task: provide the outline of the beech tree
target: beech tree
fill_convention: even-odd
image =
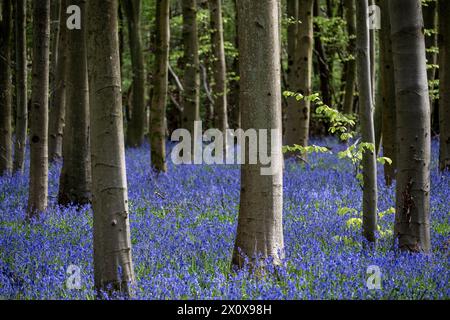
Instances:
[[[199,102],[200,84],[199,61],[198,32],[196,16],[197,17],[197,0],[182,0],[183,24],[184,66],[185,64],[184,77],[183,118],[183,127],[191,132],[191,136],[193,136],[194,128],[194,122],[200,120],[200,111]]]
[[[11,66],[11,49],[10,45],[12,36],[12,4],[11,0],[4,0],[1,5],[0,38],[0,176],[12,173],[12,103]]]
[[[33,55],[32,78],[32,91],[30,115],[30,162],[29,185],[28,212],[28,219],[46,210],[48,201],[48,141],[47,137],[48,131],[48,100],[49,78],[49,52],[50,30],[50,0],[33,2]]]
[[[118,0],[89,0],[87,4],[88,22],[88,52],[90,123],[91,129],[92,205],[94,216],[94,281],[96,289],[105,291],[110,293],[116,291],[129,295],[131,291],[130,285],[134,280],[134,276],[131,249],[125,158],[122,106],[121,99],[121,82],[117,19],[118,7]]]
[[[430,106],[426,63],[422,13],[420,0],[397,0],[389,2],[391,29],[391,35],[395,80],[396,102],[397,144],[397,157],[396,212],[394,233],[400,249],[415,252],[430,252],[430,130]]]
[[[223,32],[222,9],[221,0],[209,0],[211,36],[211,38],[213,61],[213,79],[212,88],[214,103],[214,117],[215,127],[225,133],[228,127],[227,106],[227,94],[226,63],[225,56]],[[226,134],[224,137],[224,143],[226,146]]]
[[[151,159],[153,167],[158,171],[167,172],[166,155],[166,109],[168,89],[168,67],[170,36],[170,0],[156,1],[155,45],[155,54],[153,90],[150,117],[150,122],[149,127],[150,131]]]
[[[439,71],[440,85],[439,98],[440,140],[440,170],[450,170],[450,74],[449,70],[450,66],[450,23],[448,19],[450,16],[450,2],[439,0]]]
[[[82,205],[90,202],[91,198],[90,192],[91,176],[89,141],[89,99],[87,65],[86,32],[86,25],[85,21],[86,11],[86,0],[72,0],[71,4],[79,7],[81,14],[81,29],[67,30],[67,53],[66,100],[65,104],[66,110],[66,125],[64,130],[63,143],[63,166],[61,171],[59,188],[58,201],[61,204],[71,204]],[[61,17],[66,20],[64,13]]]
[[[275,143],[268,147],[268,151],[272,156],[276,170],[273,175],[261,175],[261,164],[244,164],[241,168],[241,186],[240,203],[237,232],[233,255],[232,264],[239,267],[244,265],[244,256],[249,257],[251,262],[256,263],[255,258],[263,258],[272,257],[275,264],[279,264],[283,256],[284,247],[282,217],[283,187],[283,182],[281,144],[281,97],[278,10],[277,0],[264,0],[260,1],[246,0],[238,0],[237,5],[238,11],[240,67],[240,108],[242,112],[242,123],[244,131],[250,128],[261,129],[278,129]],[[248,144],[245,152],[248,154]]]
[[[145,71],[140,27],[141,27],[140,19],[141,11],[141,0],[126,0],[122,2],[124,10],[128,23],[128,31],[133,75],[132,76],[132,101],[131,120],[128,125],[127,130],[127,145],[133,147],[141,146],[144,140],[144,126],[146,119],[145,96]]]
[[[297,26],[296,49],[294,72],[294,76],[295,81],[292,85],[292,91],[307,96],[311,94],[312,55],[313,45],[313,8],[314,0],[299,0],[298,9],[298,19],[302,22]],[[310,114],[310,101],[307,99],[303,99],[299,102],[294,98],[289,98],[288,102],[286,128],[286,145],[292,145],[297,144],[303,146],[308,145]]]
[[[15,14],[15,25],[16,39],[15,43],[16,59],[15,77],[16,81],[16,112],[15,135],[14,154],[13,171],[16,172],[23,173],[26,147],[27,138],[28,116],[28,109],[27,104],[28,100],[27,87],[27,76],[28,72],[27,67],[27,54],[26,50],[27,46],[26,41],[26,18],[27,6],[25,0],[17,0]]]
[[[346,62],[346,69],[345,92],[343,106],[343,112],[346,114],[352,114],[354,111],[354,96],[355,92],[356,70],[356,62],[353,56],[351,59]],[[355,8],[355,0],[345,0],[345,12],[347,25],[347,29],[349,36],[349,41],[348,50],[349,54],[354,56],[356,51],[355,50],[356,23]]]

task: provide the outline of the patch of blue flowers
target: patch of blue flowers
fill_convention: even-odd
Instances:
[[[450,173],[439,173],[437,166],[438,144],[433,142],[431,202],[432,255],[402,253],[394,250],[392,232],[394,216],[390,208],[395,206],[394,187],[385,187],[381,166],[379,166],[379,241],[376,250],[365,249],[360,227],[361,191],[350,165],[344,160],[338,160],[336,154],[343,146],[331,140],[320,140],[313,143],[332,147],[334,154],[312,154],[306,164],[286,160],[284,183],[284,211],[285,259],[282,266],[276,270],[269,267],[266,273],[253,277],[248,269],[230,272],[230,261],[234,242],[239,201],[239,166],[175,166],[169,163],[169,173],[156,175],[149,166],[149,147],[127,150],[127,167],[130,207],[131,233],[136,280],[134,299],[450,299],[450,256],[448,246],[450,235]],[[56,200],[60,165],[53,165],[50,170],[49,184],[50,202],[49,210],[41,219],[30,224],[24,223],[27,198],[28,173],[0,178],[0,299],[94,299],[92,247],[92,212],[89,206],[82,208],[56,206]],[[381,269],[381,290],[369,290],[366,284],[367,277],[366,270],[373,264]],[[66,283],[69,276],[66,272],[69,265],[79,266],[81,273],[81,289],[69,289]]]

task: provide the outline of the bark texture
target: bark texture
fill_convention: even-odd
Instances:
[[[425,48],[422,13],[420,0],[397,0],[389,2],[391,29],[391,36],[394,65],[396,96],[397,138],[397,173],[396,196],[396,214],[394,234],[398,241],[400,249],[415,252],[421,251],[430,252],[430,193],[430,107],[426,65]]]
[[[27,73],[28,75],[27,65],[26,38],[26,16],[27,8],[25,0],[17,0],[16,5],[15,19],[16,41],[15,45],[16,49],[16,118],[15,135],[14,154],[13,171],[23,173],[27,138],[28,114]]]
[[[297,32],[296,51],[294,74],[293,91],[301,94],[307,96],[311,94],[312,55],[313,45],[313,8],[314,0],[299,0],[298,15],[298,19],[302,22],[298,26]],[[307,146],[308,142],[310,118],[310,103],[307,99],[303,99],[299,102],[295,98],[291,97],[288,101],[286,128],[286,144],[291,145],[298,144],[303,146]]]
[[[129,37],[132,67],[133,72],[132,81],[132,93],[133,91],[132,105],[131,120],[128,124],[127,131],[127,146],[133,147],[137,147],[141,146],[144,140],[144,130],[146,118],[145,97],[145,71],[140,26],[141,0],[127,0],[122,2],[125,13],[128,23],[128,33]]]
[[[170,37],[170,0],[163,0],[156,3],[155,51],[154,79],[149,128],[150,128],[151,158],[153,167],[158,171],[167,172],[166,153],[166,111],[168,88],[168,65]]]
[[[440,170],[450,170],[450,23],[448,20],[450,16],[450,2],[439,0],[439,19],[440,23],[439,40],[439,59],[440,97],[439,103],[440,143]]]
[[[133,262],[132,263],[126,174],[121,93],[121,82],[119,52],[117,16],[117,0],[89,0],[87,4],[88,20],[88,60],[90,104],[92,180],[94,223],[94,281],[96,289],[110,292],[117,291],[130,294],[130,285],[134,280]]]
[[[243,255],[250,258],[255,263],[256,257],[263,258],[272,257],[277,265],[283,256],[284,246],[282,220],[282,203],[283,199],[282,180],[281,127],[281,99],[279,37],[277,0],[264,0],[260,1],[246,0],[237,1],[239,16],[238,22],[240,33],[239,43],[240,53],[240,104],[242,112],[242,122],[244,130],[251,128],[262,129],[278,129],[277,142],[267,149],[271,152],[276,172],[272,175],[261,175],[260,164],[252,165],[246,164],[241,167],[241,191],[237,233],[232,262],[234,266],[242,267],[244,263]],[[248,154],[248,146],[246,146],[246,154]]]
[[[77,5],[81,10],[81,29],[67,30],[68,52],[67,56],[66,101],[66,125],[63,138],[63,166],[61,171],[58,198],[58,203],[65,205],[69,204],[82,205],[90,202],[91,198],[90,190],[91,184],[90,152],[89,147],[89,99],[87,65],[86,32],[86,25],[85,21],[86,11],[86,0],[72,0],[71,5]]]
[[[390,20],[388,0],[380,0],[376,2],[380,7],[383,13],[381,16],[381,28],[384,32],[380,32],[380,72],[381,90],[380,94],[382,111],[382,134],[383,156],[388,157],[392,160],[392,164],[390,166],[387,162],[384,166],[384,173],[386,184],[390,186],[395,178],[396,160],[396,115],[395,90],[394,69],[392,53],[392,48],[390,34]]]
[[[67,34],[68,30],[66,24],[66,18],[58,20],[60,24],[59,31],[59,39],[57,48],[58,52],[57,53],[56,72],[54,81],[52,97],[50,107],[50,112],[48,140],[48,147],[49,161],[52,162],[62,157],[62,145],[65,116],[66,83],[67,59]],[[67,0],[61,0],[61,12],[60,16],[65,18],[65,14],[67,6]]]
[[[33,2],[33,56],[32,79],[32,91],[30,117],[30,162],[29,185],[28,214],[29,218],[46,210],[48,201],[48,106],[49,72],[49,53],[50,31],[50,0],[47,0]]]
[[[198,31],[196,18],[197,14],[197,0],[182,0],[183,22],[184,59],[185,67],[184,79],[183,116],[182,122],[184,128],[189,130],[193,137],[194,127],[194,121],[200,120],[199,100],[200,84],[199,62]]]
[[[11,51],[12,25],[12,0],[4,0],[1,5],[0,38],[0,176],[4,175],[11,174],[12,170],[12,95],[11,72]]]
[[[361,126],[362,142],[375,145],[375,140],[373,116],[372,84],[370,62],[370,39],[367,20],[368,14],[368,0],[358,0],[356,3],[357,29],[356,50],[357,77],[359,86],[359,102],[360,100],[359,114]],[[365,149],[363,153],[362,165],[363,167],[363,236],[370,242],[376,242],[375,233],[377,229],[377,178],[376,157],[375,152]]]

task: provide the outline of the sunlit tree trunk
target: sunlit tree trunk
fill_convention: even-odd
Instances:
[[[14,156],[13,171],[23,173],[26,147],[28,119],[27,96],[27,54],[26,50],[27,46],[26,41],[26,16],[27,8],[25,0],[17,0],[16,5],[15,19],[16,41],[16,94],[16,122],[15,133]]]
[[[391,29],[391,36],[394,67],[396,96],[397,152],[396,214],[394,234],[398,240],[400,249],[416,252],[421,251],[430,252],[430,115],[430,106],[428,89],[422,13],[420,0],[398,0],[389,2]]]
[[[155,61],[153,79],[154,79],[149,128],[150,129],[151,153],[152,164],[155,169],[163,172],[167,172],[166,155],[166,109],[168,89],[168,64],[169,54],[170,32],[170,0],[157,1],[156,6],[155,44]]]
[[[282,172],[281,135],[281,104],[280,63],[278,17],[277,0],[238,0],[239,19],[240,77],[240,98],[243,129],[278,129],[276,135],[276,143],[269,145],[268,152],[272,154],[272,161],[275,170],[272,175],[261,175],[261,164],[246,164],[241,167],[241,191],[237,233],[232,262],[234,266],[242,267],[244,263],[243,255],[248,256],[253,263],[257,255],[262,258],[273,257],[275,264],[279,264],[282,257],[284,248],[282,218],[283,185]],[[248,144],[245,152],[248,154]]]
[[[354,59],[350,59],[352,60],[347,61],[347,65],[345,87],[345,93],[343,107],[343,112],[346,114],[352,114],[354,111],[354,95],[355,91],[356,71],[356,63]],[[354,37],[356,34],[355,2],[355,0],[345,0],[345,10],[347,25],[347,29],[350,37],[349,42],[348,50],[351,55],[355,56],[355,41]]]
[[[199,98],[200,88],[199,59],[198,32],[196,17],[197,15],[197,7],[196,0],[182,0],[183,22],[184,60],[185,67],[184,76],[184,91],[183,104],[184,108],[183,115],[183,127],[189,130],[193,137],[194,127],[194,121],[200,120]]]
[[[66,19],[59,19],[59,38],[57,48],[57,58],[52,96],[50,108],[49,121],[48,144],[48,154],[50,162],[62,158],[62,144],[65,116],[66,85],[67,55],[67,41],[66,37],[67,33]],[[67,0],[61,0],[61,12],[60,17],[66,17],[65,13],[67,8]]]
[[[61,171],[58,198],[58,203],[66,205],[71,204],[82,205],[90,202],[91,198],[90,190],[91,182],[90,154],[89,145],[89,99],[87,65],[86,32],[86,26],[85,19],[86,13],[85,6],[86,0],[72,0],[71,5],[77,5],[81,10],[81,29],[67,30],[67,39],[68,43],[67,52],[67,74],[66,81],[67,85],[66,94],[66,126],[64,130],[63,143],[63,166]]]
[[[11,72],[11,49],[12,27],[12,4],[11,0],[4,0],[1,5],[0,26],[0,176],[12,173],[12,95]]]
[[[357,76],[358,82],[360,107],[359,108],[359,114],[361,126],[362,140],[363,143],[369,143],[374,145],[375,141],[374,133],[373,112],[372,86],[370,66],[369,35],[368,24],[368,0],[358,0],[356,3],[357,28],[356,51]],[[376,156],[374,151],[365,149],[363,153],[362,165],[363,167],[363,233],[366,239],[371,242],[376,242],[375,233],[377,229],[377,193]]]
[[[439,19],[440,23],[439,40],[440,40],[439,47],[439,61],[440,69],[439,67],[440,87],[439,113],[440,125],[440,170],[450,170],[450,23],[448,19],[450,18],[450,2],[439,0]]]
[[[130,295],[130,285],[134,280],[134,274],[131,253],[130,228],[129,221],[123,126],[123,119],[121,97],[121,82],[118,39],[117,0],[89,0],[87,4],[88,20],[88,58],[90,105],[92,180],[94,223],[94,281],[96,289],[108,292],[119,291]]]
[[[146,118],[145,97],[145,73],[143,53],[140,27],[141,27],[140,19],[141,9],[141,0],[127,0],[122,2],[124,10],[128,23],[128,34],[129,38],[132,67],[132,93],[133,91],[132,105],[131,120],[127,128],[127,145],[133,147],[137,147],[143,144],[144,138],[144,126]]]
[[[210,23],[211,31],[211,39],[213,58],[213,75],[214,81],[212,86],[212,90],[214,98],[215,113],[214,117],[215,123],[215,127],[225,133],[228,127],[227,106],[227,90],[226,67],[223,32],[222,9],[221,0],[209,0],[209,4],[211,19]],[[226,144],[226,136],[224,136],[225,139],[224,144]]]
[[[305,96],[311,95],[312,52],[313,48],[313,8],[314,0],[299,0],[298,14],[298,18],[302,23],[298,25],[297,36],[294,76],[296,80],[292,86],[292,91],[299,93]],[[302,99],[299,103],[295,98],[290,98],[287,110],[286,133],[286,144],[291,145],[298,144],[304,146],[308,145],[309,128],[310,120],[310,101],[306,99]]]
[[[49,78],[49,53],[50,31],[50,1],[47,0],[33,2],[33,55],[32,78],[32,91],[30,115],[30,161],[28,211],[28,218],[46,210],[48,201],[48,100]]]

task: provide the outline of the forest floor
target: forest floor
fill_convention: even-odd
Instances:
[[[239,200],[239,166],[179,166],[169,165],[169,173],[157,176],[149,167],[149,147],[126,150],[129,192],[132,247],[136,278],[135,299],[146,299],[450,299],[450,255],[447,243],[450,237],[450,173],[439,173],[437,168],[438,144],[433,142],[431,205],[432,254],[426,255],[401,253],[393,249],[393,212],[395,187],[386,187],[379,165],[379,240],[376,250],[364,250],[360,224],[361,191],[351,167],[345,160],[338,160],[336,154],[341,146],[329,140],[319,140],[314,143],[333,147],[333,154],[314,154],[309,157],[309,164],[286,161],[284,183],[284,228],[286,255],[283,266],[278,269],[275,276],[269,267],[267,274],[257,277],[251,276],[248,270],[230,272],[230,260],[234,242]],[[60,165],[53,165],[50,169],[49,185],[50,203],[49,210],[41,219],[30,224],[24,223],[27,195],[28,175],[0,178],[0,299],[93,299],[92,232],[92,212],[89,207],[78,209],[74,207],[61,208],[55,205]],[[367,286],[367,267],[377,265],[381,272],[381,290],[369,290]],[[81,272],[81,289],[69,289],[66,282],[69,277],[67,271],[70,265],[76,265]]]

